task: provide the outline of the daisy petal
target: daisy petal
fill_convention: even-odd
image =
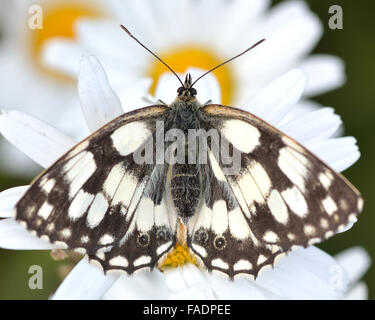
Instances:
[[[23,195],[29,187],[30,186],[18,186],[20,187],[16,187],[8,189],[0,193],[0,218],[9,218],[14,216],[13,211],[15,206],[18,201]]]
[[[308,83],[304,95],[311,96],[324,93],[330,91],[339,87],[343,85],[346,80],[344,68],[344,62],[339,58],[334,56],[326,55],[314,55],[305,59],[303,63],[299,67],[307,74],[308,78]]]
[[[29,232],[12,218],[6,219],[0,220],[0,247],[5,249],[28,250],[46,250],[58,248],[52,244],[33,235]]]
[[[255,286],[250,282],[248,280],[239,278],[232,281],[219,274],[208,274],[207,279],[213,289],[215,294],[215,298],[219,299],[232,300],[238,300],[246,299],[257,300],[276,299],[276,296],[267,293],[261,288]]]
[[[358,148],[356,144],[356,139],[352,137],[343,137],[341,138],[327,139],[320,141],[312,142],[305,144],[306,147],[336,171],[341,172],[348,168],[359,159],[360,155]]]
[[[48,167],[58,158],[75,144],[74,140],[54,128],[39,120],[23,112],[2,110],[0,113],[0,133],[10,142],[29,157],[43,167]]]
[[[43,47],[42,54],[41,58],[45,66],[59,71],[67,75],[75,77],[78,75],[80,57],[82,56],[83,50],[81,46],[76,43],[64,38],[55,37],[51,40],[46,41]]]
[[[286,1],[276,5],[266,17],[261,21],[258,24],[255,36],[253,40],[257,39],[266,38],[266,41],[252,53],[251,59],[247,59],[241,62],[242,68],[238,70],[242,75],[250,79],[256,77],[261,79],[266,75],[277,75],[291,68],[293,65],[313,48],[322,34],[322,27],[318,18],[312,13],[304,2],[300,1]]]
[[[224,52],[224,56],[242,50],[244,43],[250,43],[249,32],[257,21],[269,6],[270,2],[269,0],[254,0],[250,1],[246,0],[238,0],[233,2],[223,1],[221,2],[227,6],[222,8],[223,16],[216,28],[217,34],[220,34],[220,41],[216,44],[219,48],[218,52]],[[235,34],[237,39],[241,39],[241,41],[233,41],[233,35]]]
[[[181,267],[166,271],[165,276],[165,280],[168,287],[171,292],[169,298],[170,299],[195,299],[213,299],[214,297],[212,290],[208,283],[204,277],[202,271],[192,264],[188,264]]]
[[[155,96],[156,98],[161,100],[167,104],[170,104],[175,98],[177,93],[176,83],[176,79],[174,76],[167,72],[166,72],[161,75],[157,84],[155,92]],[[176,89],[172,90],[173,86]]]
[[[335,261],[332,257],[315,247],[311,247],[304,249],[300,248],[296,249],[280,260],[275,266],[273,270],[270,269],[263,271],[254,284],[269,290],[274,294],[282,297],[286,299],[334,299],[341,298],[347,286],[347,279],[344,271]]]
[[[118,276],[110,275],[104,275],[103,271],[98,266],[91,265],[84,257],[74,268],[64,280],[55,293],[52,298],[52,300],[93,300],[100,299],[105,293],[115,282],[118,278]]]
[[[155,288],[158,288],[158,294],[157,299],[168,299],[169,291],[166,285],[164,275],[158,270],[154,270],[151,272],[143,272],[137,273],[131,276],[124,275],[119,277],[119,278],[115,283],[106,293],[103,297],[104,300],[110,300],[117,299],[115,300],[151,299],[155,299]]]
[[[123,112],[127,112],[150,105],[150,103],[145,101],[144,97],[145,98],[148,94],[149,89],[152,83],[152,80],[148,78],[143,78],[139,80],[135,80],[131,85],[122,86],[116,90],[122,106]],[[157,101],[153,104],[160,104]]]
[[[297,103],[296,106],[291,109],[280,121],[277,126],[279,128],[290,121],[308,114],[313,111],[314,111],[319,109],[323,107],[319,104],[310,100],[302,100]]]
[[[349,278],[350,283],[355,283],[360,280],[369,268],[371,263],[371,259],[367,252],[363,248],[359,247],[353,247],[340,253],[335,256],[335,260],[342,266]]]
[[[368,300],[368,289],[366,283],[362,282],[361,282],[357,284],[347,292],[344,299],[347,300]]]
[[[89,128],[93,132],[105,124],[123,113],[120,100],[110,86],[105,72],[99,61],[93,56],[83,56],[81,61],[79,78],[78,83],[78,89],[83,113]]]
[[[299,117],[279,127],[283,132],[287,134],[301,143],[305,143],[322,140],[331,137],[338,129],[342,122],[339,116],[334,113],[334,109],[330,108],[323,108]]]
[[[302,71],[295,69],[274,80],[267,85],[258,93],[253,97],[248,100],[245,104],[244,109],[252,113],[266,121],[274,125],[275,125],[288,113],[291,108],[295,106],[301,96],[306,85],[306,76]]]

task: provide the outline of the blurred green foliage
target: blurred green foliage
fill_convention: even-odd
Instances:
[[[320,0],[309,0],[308,3],[313,11],[318,14],[324,25],[325,31],[322,39],[313,53],[328,53],[341,57],[346,63],[347,82],[346,86],[313,99],[325,106],[333,106],[342,117],[345,127],[345,135],[352,135],[357,138],[362,156],[358,162],[343,174],[361,191],[365,200],[365,209],[359,220],[350,231],[337,235],[319,246],[330,254],[334,254],[352,246],[362,246],[366,249],[375,261],[375,242],[372,238],[375,222],[375,169],[374,127],[375,117],[374,81],[375,67],[375,44],[374,40],[375,26],[374,18],[375,2],[368,0],[355,1],[351,0],[338,0],[334,1]],[[59,282],[58,269],[63,263],[56,262],[51,259],[48,252],[24,251],[12,251],[0,250],[0,299],[46,299],[55,289]],[[42,266],[44,271],[44,290],[29,290],[28,285],[28,268],[34,264]],[[328,25],[329,16],[328,8],[334,4],[342,6],[344,13],[344,30],[329,30]],[[0,174],[0,190],[27,183],[27,179],[21,179]],[[371,268],[364,277],[370,291],[370,298],[375,298],[375,268]],[[273,1],[274,5],[282,1]]]

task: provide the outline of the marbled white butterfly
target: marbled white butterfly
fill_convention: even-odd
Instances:
[[[202,105],[197,101],[191,78],[188,74],[178,91],[177,99],[170,105],[155,105],[127,113],[115,119],[76,145],[36,179],[16,206],[16,219],[39,236],[68,249],[74,249],[88,255],[89,259],[98,261],[105,270],[125,270],[129,275],[140,269],[158,267],[165,256],[179,244],[187,245],[191,253],[209,270],[218,270],[232,278],[241,273],[256,277],[262,267],[273,264],[277,256],[289,251],[295,246],[305,246],[326,239],[347,226],[362,209],[363,201],[358,192],[346,180],[298,143],[269,124],[249,113],[235,108],[209,103]],[[238,170],[232,174],[228,168],[229,160],[238,160]],[[191,135],[196,131],[207,133],[205,145],[200,139],[201,135]],[[216,152],[226,145],[227,153]]]

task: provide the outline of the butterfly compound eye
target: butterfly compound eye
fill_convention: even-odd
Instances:
[[[183,87],[179,87],[177,91],[178,95],[181,95],[183,93],[184,89]]]
[[[193,97],[194,96],[197,94],[197,90],[194,88],[190,88],[190,93]]]

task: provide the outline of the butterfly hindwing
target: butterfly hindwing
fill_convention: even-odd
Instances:
[[[361,211],[363,202],[359,194],[342,176],[331,169],[315,156],[295,141],[260,119],[244,111],[219,105],[208,105],[203,108],[211,125],[220,131],[221,138],[229,141],[231,147],[240,153],[240,170],[235,174],[224,174],[222,170],[224,164],[217,158],[210,159],[210,169],[212,178],[207,185],[216,186],[217,194],[215,201],[205,201],[197,212],[197,216],[190,226],[191,244],[192,249],[202,260],[208,269],[221,271],[232,277],[239,273],[246,273],[256,276],[261,268],[272,263],[277,256],[292,249],[293,246],[305,246],[326,239],[355,220],[356,215]],[[219,249],[216,242],[226,245]]]
[[[139,164],[134,161],[133,152],[144,145],[152,137],[157,119],[161,118],[166,110],[166,106],[153,106],[125,114],[107,124],[77,145],[37,178],[16,206],[16,219],[39,236],[65,248],[77,250],[88,254],[90,258],[99,260],[105,269],[123,269],[130,273],[142,267],[153,267],[158,256],[160,256],[173,245],[175,222],[165,219],[166,211],[155,220],[154,215],[154,208],[162,206],[162,195],[160,189],[156,190],[155,185],[161,185],[164,180],[164,167],[145,163]]]
[[[263,266],[274,264],[274,258],[283,252],[278,248],[274,248],[261,244],[254,235],[246,218],[236,200],[229,184],[223,181],[218,180],[215,175],[211,175],[210,182],[210,197],[205,197],[202,201],[201,205],[194,218],[189,223],[189,233],[188,242],[192,250],[203,262],[205,266],[208,270],[216,270],[225,273],[231,278],[239,274],[245,274],[256,275]],[[212,173],[212,166],[210,162],[208,171]],[[219,169],[215,168],[216,175]]]

